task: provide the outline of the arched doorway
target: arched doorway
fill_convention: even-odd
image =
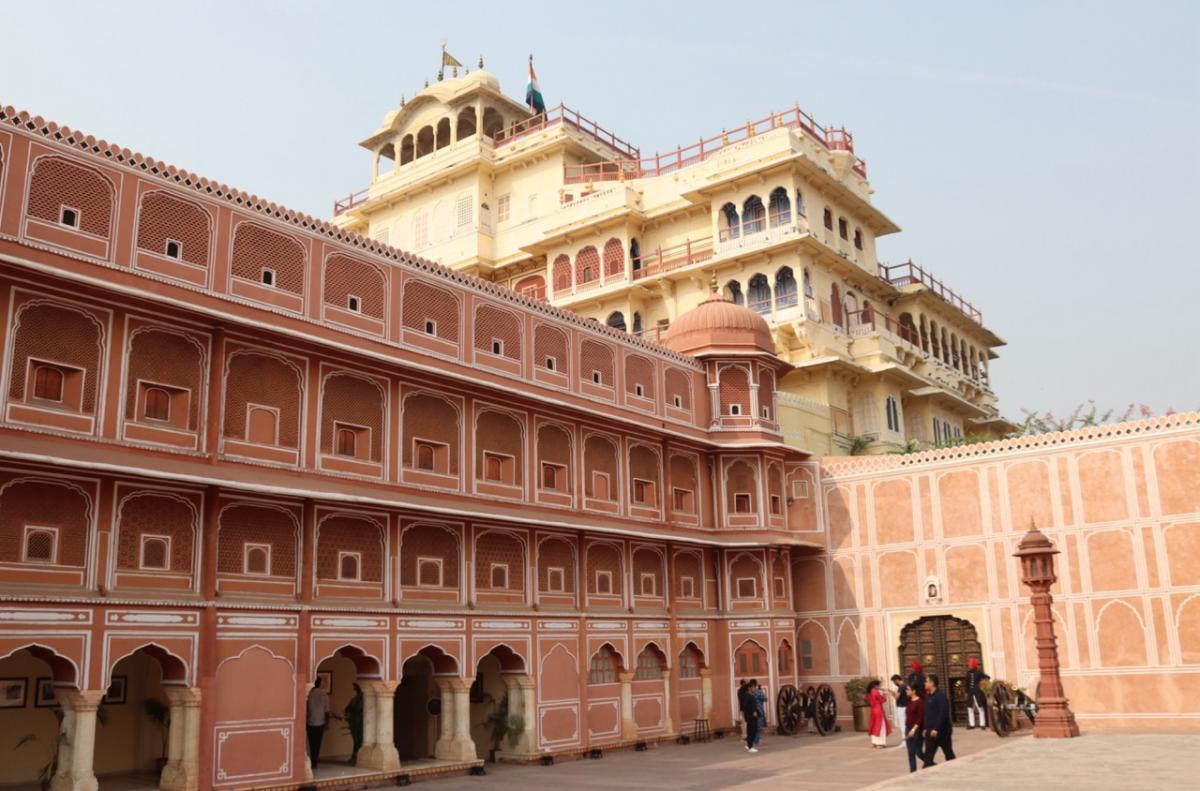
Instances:
[[[418,655],[406,661],[402,669],[402,679],[395,692],[394,715],[395,743],[401,762],[433,757],[436,741],[438,737],[441,708],[441,693],[434,677],[433,662],[426,656]]]
[[[914,660],[921,664],[926,675],[937,674],[941,686],[951,700],[952,715],[955,722],[966,722],[966,704],[965,681],[968,657],[981,658],[981,647],[975,627],[968,621],[948,615],[924,617],[906,625],[900,633],[899,662],[905,673]]]
[[[521,680],[528,678],[524,659],[506,645],[498,645],[482,657],[477,664],[475,677],[469,692],[471,734],[479,759],[489,759],[493,750],[498,754],[517,751],[527,728],[532,728],[535,724],[526,718]]]
[[[75,669],[71,663],[48,649],[36,645],[16,650],[0,659],[0,700],[4,704],[0,709],[0,734],[4,735],[0,745],[0,763],[4,768],[4,782],[37,784],[41,776],[51,776],[60,768],[69,772],[69,747],[59,740],[60,725],[57,712],[62,713],[61,697],[75,689]],[[64,731],[69,724],[65,718],[61,726]]]
[[[367,768],[384,768],[378,764],[386,758],[377,755],[378,751],[374,746],[377,729],[375,725],[376,701],[372,699],[375,691],[368,682],[381,679],[380,662],[356,646],[343,645],[316,665],[316,675],[330,699],[329,713],[335,718],[323,736],[321,746],[321,763],[338,763],[363,766]]]

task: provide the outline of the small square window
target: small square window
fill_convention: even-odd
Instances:
[[[742,412],[741,406],[740,404],[734,403],[729,406],[729,414],[732,416],[740,416]]]
[[[271,546],[267,544],[246,543],[244,547],[243,570],[245,574],[263,576],[270,574],[270,566]]]
[[[612,572],[608,570],[597,570],[595,573],[595,588],[597,594],[602,594],[609,595],[613,593],[613,585]]]
[[[427,335],[436,335],[437,329],[437,325],[435,321],[431,320],[426,320],[424,324],[424,330]]]
[[[541,480],[543,489],[555,491],[560,491],[565,488],[566,470],[565,466],[543,461],[541,467],[542,473]]]
[[[164,571],[170,569],[170,552],[171,540],[170,536],[142,535],[140,546],[139,568],[143,570],[160,570]]]
[[[652,597],[657,596],[657,580],[656,575],[651,572],[642,572],[639,580],[640,596]]]
[[[483,457],[483,476],[485,480],[504,483],[512,483],[514,463],[513,457],[506,455],[484,452]]]
[[[419,440],[414,441],[413,465],[416,469],[442,473],[447,472],[448,452],[448,445]]]
[[[442,558],[417,557],[417,578],[418,586],[425,587],[443,587],[443,563]]]
[[[592,381],[596,384],[603,384],[601,371],[596,370],[592,372]]]
[[[493,355],[500,356],[504,354],[504,346],[503,341],[494,338],[491,345],[491,351]]]
[[[545,368],[550,371],[556,371],[556,359],[553,357],[547,357],[545,360]]]
[[[165,243],[165,248],[164,252],[165,256],[174,259],[180,259],[182,256],[182,245],[179,241],[171,239],[167,239]]]
[[[677,512],[688,513],[693,513],[693,503],[694,499],[692,490],[680,488],[673,488],[673,510]]]
[[[735,493],[734,498],[734,512],[740,514],[747,514],[751,512],[751,497],[749,493]]]
[[[60,207],[60,224],[67,227],[78,228],[80,215],[78,209],[64,205]]]
[[[793,499],[807,499],[809,496],[809,485],[807,480],[794,480],[792,483]]]
[[[695,598],[695,582],[693,576],[685,576],[680,578],[679,582],[680,598]]]
[[[740,578],[736,580],[736,586],[737,598],[743,599],[756,598],[757,594],[757,587],[755,578]]]
[[[338,552],[338,576],[339,580],[353,581],[361,581],[361,553],[357,552]]]
[[[57,545],[58,533],[57,529],[26,526],[23,544],[23,561],[29,563],[55,564],[57,558]]]
[[[637,504],[648,504],[648,499],[650,487],[650,483],[643,480],[633,480],[633,501]]]
[[[511,194],[506,193],[497,197],[497,222],[503,223],[509,221],[511,214]]]
[[[636,384],[634,390],[636,396],[640,397],[644,397],[644,387],[640,384]]]
[[[505,590],[509,587],[508,583],[509,575],[508,577],[509,568],[507,564],[492,563],[490,567],[490,588],[498,590]]]
[[[361,312],[361,301],[359,297],[354,295],[349,295],[347,298],[347,309],[352,312],[359,313]]]
[[[782,515],[782,505],[780,495],[770,495],[770,511],[772,515]]]
[[[675,395],[673,398],[673,405],[677,408],[683,408],[683,402],[681,396]]]
[[[550,567],[547,571],[547,592],[556,593],[561,593],[565,592],[565,573],[563,568],[559,567]]]
[[[767,420],[771,419],[770,411],[770,407],[763,406],[761,409],[761,415],[762,419]]]
[[[786,586],[784,578],[780,577],[776,577],[774,581],[775,583],[775,597],[778,599],[784,599],[786,595]]]
[[[264,268],[261,271],[261,284],[274,287],[276,281],[275,278],[275,274],[274,270]]]

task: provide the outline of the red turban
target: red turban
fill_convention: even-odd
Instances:
[[[921,672],[922,668],[921,664],[915,660],[911,662],[911,669],[915,672]]]
[[[968,666],[973,669],[977,669],[979,665],[978,660],[974,657],[968,657]]]

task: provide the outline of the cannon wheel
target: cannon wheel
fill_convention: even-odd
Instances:
[[[789,735],[797,733],[803,712],[800,703],[800,697],[799,692],[795,686],[789,684],[782,687],[777,696],[777,729],[780,734]]]
[[[835,732],[837,715],[837,700],[832,688],[827,684],[823,684],[818,687],[816,692],[815,711],[816,728],[820,735],[825,736]]]
[[[994,683],[991,692],[991,698],[989,712],[993,729],[998,736],[1002,738],[1009,736],[1012,728],[1011,719],[1009,715],[1008,705],[1010,701],[1009,689],[1003,683]]]

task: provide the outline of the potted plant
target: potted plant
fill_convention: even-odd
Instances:
[[[506,737],[510,748],[515,747],[525,728],[524,718],[519,715],[509,715],[507,695],[501,697],[498,704],[485,721],[485,724],[491,728],[492,745],[489,752],[489,762],[495,762],[496,754]]]
[[[857,732],[868,732],[870,727],[870,709],[865,697],[869,685],[872,681],[879,680],[874,677],[861,677],[848,680],[844,686],[848,700],[853,710],[854,725]]]
[[[170,715],[170,709],[165,703],[155,698],[146,698],[143,702],[143,708],[145,715],[160,729],[161,747],[161,754],[156,760],[156,773],[160,775],[167,762],[167,745],[169,733]]]

